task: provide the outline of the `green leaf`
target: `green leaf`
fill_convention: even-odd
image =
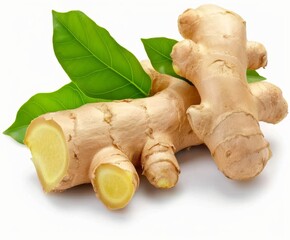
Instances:
[[[83,13],[79,11],[72,11],[65,13],[60,13],[53,11],[53,25],[54,29],[53,40],[53,44],[56,57],[72,81],[88,96],[96,98],[111,99],[120,99],[145,97],[149,95],[151,84],[151,78],[146,74],[141,65],[134,55],[117,43],[111,36],[107,30],[99,26]]]
[[[174,71],[172,65],[172,60],[170,55],[173,47],[178,41],[172,39],[161,37],[158,38],[142,39],[141,40],[144,46],[146,52],[149,58],[151,63],[155,70],[161,73],[167,74],[175,77],[180,78]]]
[[[247,79],[248,83],[252,83],[261,81],[266,80],[266,78],[258,74],[258,72],[254,70],[247,70]]]
[[[172,39],[162,37],[158,37],[156,38],[142,39],[143,44],[146,52],[149,58],[151,63],[155,70],[161,73],[170,75],[178,78],[182,78],[176,74],[173,69],[172,63],[172,59],[170,55],[172,51],[173,46],[177,43],[177,41]],[[262,81],[266,79],[265,77],[261,76],[254,70],[247,70],[247,79],[248,83],[250,83]],[[185,80],[187,79],[182,79]]]
[[[48,93],[40,93],[33,96],[25,103],[22,105],[17,113],[14,123],[3,133],[10,136],[20,143],[23,143],[23,141],[27,127],[33,119],[43,114],[50,112],[54,112],[62,110],[71,109],[76,108],[87,103],[97,102],[102,101],[107,101],[107,100],[91,98],[84,95],[74,83],[71,83],[64,86],[58,90],[54,92]]]

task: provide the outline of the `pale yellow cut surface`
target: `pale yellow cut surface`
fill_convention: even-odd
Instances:
[[[95,176],[95,185],[97,189],[98,194],[100,198],[108,208],[113,209],[123,208],[129,202],[133,195],[135,187],[132,180],[133,176],[131,172],[122,169],[116,166],[108,164],[102,164],[96,169]]]
[[[68,163],[67,158],[68,158],[67,149],[63,134],[55,124],[48,122],[44,122],[40,124],[35,124],[35,127],[31,128],[28,133],[25,140],[25,144],[29,147],[32,155],[32,159],[43,187],[46,192],[49,192],[55,188],[63,178],[66,172]]]
[[[172,187],[169,181],[167,180],[169,179],[163,178],[162,178],[158,180],[157,185],[160,189],[161,188],[167,189],[171,187]]]

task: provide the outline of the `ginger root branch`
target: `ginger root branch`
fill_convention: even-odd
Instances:
[[[245,21],[237,14],[214,5],[203,5],[198,8],[185,11],[179,18],[179,31],[185,39],[174,46],[172,56],[174,67],[181,76],[185,77],[195,85],[201,97],[201,103],[190,107],[187,112],[192,129],[197,135],[208,147],[219,169],[228,177],[232,179],[241,180],[252,178],[259,174],[265,166],[271,155],[269,144],[265,139],[260,129],[258,121],[262,120],[270,122],[278,122],[287,114],[287,104],[276,87],[269,84],[257,84],[252,88],[247,84],[246,75],[247,68],[254,69],[267,66],[267,56],[266,51],[262,44],[247,41]],[[265,87],[272,92],[271,97],[267,97]],[[273,111],[273,105],[278,108]],[[265,95],[260,92],[264,91]],[[258,97],[254,94],[261,95]]]

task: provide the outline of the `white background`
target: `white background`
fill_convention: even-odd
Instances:
[[[0,179],[0,239],[113,239],[196,239],[200,240],[207,239],[274,239],[281,240],[290,239],[290,174],[289,117],[277,125],[261,124],[262,129],[272,148],[273,156],[261,175],[252,181],[241,183],[228,180],[217,169],[205,147],[196,147],[178,154],[181,170],[179,183],[174,189],[166,191],[157,190],[150,186],[145,178],[141,177],[141,186],[126,209],[114,212],[107,210],[95,196],[90,185],[77,187],[60,194],[44,194],[38,181],[34,167],[30,159],[30,153],[27,149],[6,136],[0,135],[1,156]],[[64,11],[78,9],[84,12],[100,25],[108,29],[112,35],[118,42],[131,51],[140,59],[147,58],[139,38],[163,36],[180,39],[176,23],[178,15],[188,8],[199,6],[204,1],[190,0],[119,0],[41,0],[0,0],[0,78],[1,83],[0,106],[1,112],[0,131],[4,131],[13,121],[18,108],[35,93],[53,91],[70,81],[55,58],[52,46],[52,25],[51,10]],[[283,89],[284,95],[290,103],[289,74],[290,37],[288,1],[282,0],[268,1],[253,0],[249,1],[211,0],[216,4],[237,12],[247,21],[248,39],[263,42],[268,50],[269,63],[267,68],[259,72]]]

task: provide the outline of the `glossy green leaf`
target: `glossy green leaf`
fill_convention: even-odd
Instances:
[[[172,51],[173,46],[177,43],[177,41],[172,39],[161,37],[157,37],[159,38],[142,39],[143,44],[146,52],[149,58],[151,63],[155,70],[161,73],[170,75],[185,80],[176,74],[173,69],[172,63],[172,59],[170,55]],[[248,83],[257,82],[262,81],[266,79],[265,77],[261,76],[254,70],[247,70],[247,79]]]
[[[258,82],[261,81],[266,80],[266,78],[258,74],[258,72],[254,70],[247,70],[247,79],[248,83]]]
[[[23,143],[23,141],[27,127],[33,119],[43,114],[50,112],[54,112],[62,110],[71,109],[79,107],[84,104],[89,103],[103,101],[107,101],[107,100],[91,98],[84,95],[74,83],[71,83],[64,86],[58,90],[54,92],[48,93],[40,93],[33,96],[25,103],[22,105],[17,113],[14,123],[3,133],[10,136],[20,143]]]
[[[175,41],[177,40],[161,37],[159,38],[141,39],[144,46],[146,52],[149,58],[151,63],[155,70],[161,73],[167,74],[175,77],[180,78],[174,71],[172,65],[172,60],[170,54],[174,45],[179,41]]]
[[[145,72],[138,61],[133,54],[118,44],[112,37],[107,30],[99,26],[83,13],[79,11],[72,11],[65,13],[60,13],[53,11],[53,25],[54,29],[53,38],[53,44],[56,57],[72,81],[88,96],[96,98],[111,99],[120,99],[145,97],[149,95],[151,84],[151,79]]]

